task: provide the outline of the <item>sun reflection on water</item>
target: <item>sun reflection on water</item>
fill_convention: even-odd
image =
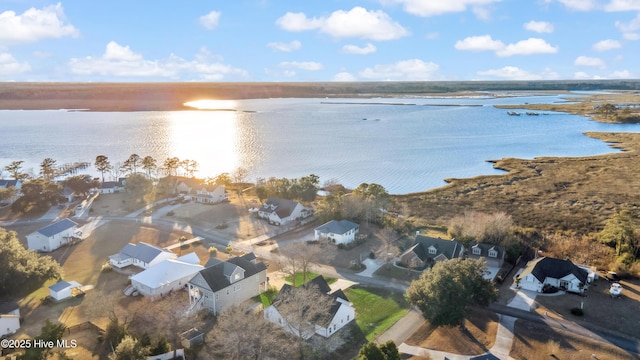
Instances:
[[[227,110],[236,109],[237,102],[233,100],[219,100],[204,99],[200,100],[197,100],[184,103],[184,105],[198,109],[202,109],[215,110],[215,109],[222,110]]]
[[[198,171],[195,175],[201,177],[214,176],[226,172],[231,173],[240,166],[238,147],[239,130],[237,125],[238,121],[238,116],[236,112],[179,111],[172,112],[169,119],[170,135],[170,153],[182,160],[188,159],[198,161]]]

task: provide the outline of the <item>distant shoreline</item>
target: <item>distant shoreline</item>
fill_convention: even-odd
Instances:
[[[183,104],[187,102],[202,99],[233,100],[280,98],[322,98],[326,99],[345,98],[373,98],[476,97],[480,94],[487,96],[521,96],[527,94],[552,94],[565,93],[575,90],[640,90],[640,80],[593,80],[591,81],[468,81],[376,82],[252,83],[8,83],[0,83],[0,110],[45,110],[80,109],[84,111],[113,112],[195,110]]]

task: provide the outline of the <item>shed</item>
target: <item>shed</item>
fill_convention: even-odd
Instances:
[[[189,349],[199,345],[202,345],[204,341],[204,332],[200,331],[196,328],[192,328],[180,334],[181,343],[183,347]]]
[[[75,281],[71,281],[67,282],[67,281],[62,280],[57,283],[49,287],[50,294],[51,298],[56,301],[60,301],[72,297],[72,290],[81,287],[82,285]]]

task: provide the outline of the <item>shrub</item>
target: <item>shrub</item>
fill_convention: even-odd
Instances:
[[[227,253],[231,253],[233,251],[233,247],[229,245],[229,246],[226,247],[226,249]]]
[[[210,246],[208,249],[208,251],[210,255],[215,254],[216,254],[217,250],[218,249],[213,246]]]
[[[374,251],[371,251],[369,254],[369,258],[371,259],[375,259],[376,256]]]
[[[584,313],[583,309],[579,308],[573,308],[570,310],[571,314],[572,314],[576,316],[583,316],[584,314]]]
[[[170,216],[174,216],[175,215],[174,211],[170,211],[165,215]]]

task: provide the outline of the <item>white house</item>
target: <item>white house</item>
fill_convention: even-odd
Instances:
[[[68,218],[64,218],[60,220],[27,235],[27,240],[28,248],[34,250],[48,252],[55,250],[61,246],[71,244],[77,241],[81,240],[82,232],[78,230],[78,224]]]
[[[56,301],[60,301],[72,297],[73,293],[72,292],[73,290],[81,287],[81,284],[75,281],[68,281],[60,280],[60,281],[50,286],[49,285],[50,297]]]
[[[199,203],[208,204],[214,204],[226,201],[228,200],[228,195],[225,190],[225,187],[220,185],[199,185],[201,186],[196,186],[191,190],[189,195],[192,201]]]
[[[205,268],[199,264],[200,260],[195,253],[191,253],[176,259],[167,259],[131,277],[131,283],[142,295],[150,297],[153,300],[168,294],[173,291],[185,288],[190,280],[200,271]]]
[[[315,334],[328,338],[355,319],[355,309],[341,289],[336,290],[332,292],[326,281],[321,275],[303,285],[303,287],[307,287],[311,286],[318,291],[318,296],[328,296],[333,300],[330,306],[327,310],[327,316],[323,318],[320,322],[313,324],[315,329]],[[282,327],[287,331],[295,335],[307,339],[314,335],[312,332],[298,329],[294,326],[288,323],[286,319],[286,314],[283,314],[278,310],[280,302],[286,297],[286,293],[292,291],[297,291],[298,288],[285,284],[281,289],[272,304],[264,310],[264,318],[269,321]]]
[[[104,183],[103,181],[99,190],[100,194],[112,194],[116,192],[116,182],[114,181],[105,181]]]
[[[14,302],[7,302],[3,303],[0,303],[0,338],[4,336],[10,335],[15,333],[20,327],[20,314],[19,305]]]
[[[176,254],[168,250],[142,242],[136,244],[130,243],[123,247],[118,254],[110,255],[109,260],[111,265],[120,268],[132,265],[145,269],[147,269],[167,259],[173,259],[177,257]]]
[[[359,231],[359,225],[353,222],[346,220],[335,221],[337,220],[332,220],[314,229],[315,233],[314,240],[321,240],[327,239],[338,244],[344,244],[349,243],[355,240],[355,237]]]
[[[207,309],[216,315],[230,307],[241,303],[267,290],[268,283],[266,273],[266,265],[258,261],[252,252],[239,257],[231,258],[224,262],[218,262],[202,270],[189,281],[189,294],[190,306],[189,311],[196,311],[203,308]]]
[[[258,209],[258,217],[268,220],[270,224],[281,225],[286,224],[292,221],[303,219],[312,215],[312,210],[305,207],[301,204],[292,200],[276,198],[269,198],[265,204]]]
[[[539,292],[543,292],[545,286],[552,287],[565,291],[577,293],[583,293],[588,287],[588,272],[568,260],[546,257],[542,257],[530,261],[520,274],[516,275],[516,283],[519,288]]]

